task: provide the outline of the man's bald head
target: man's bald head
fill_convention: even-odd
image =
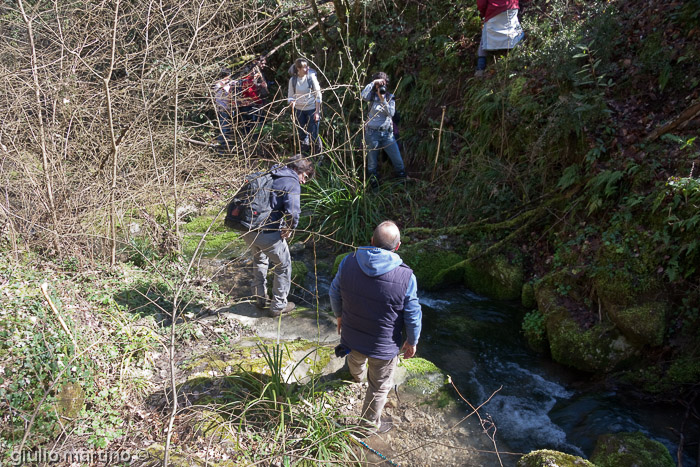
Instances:
[[[372,245],[390,251],[395,251],[398,247],[400,243],[400,231],[396,224],[392,221],[384,221],[375,228],[372,239]]]

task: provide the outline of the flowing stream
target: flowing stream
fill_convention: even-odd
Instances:
[[[423,329],[417,356],[431,361],[448,374],[463,397],[476,407],[491,398],[479,411],[482,418],[492,421],[496,429],[494,438],[503,466],[514,466],[521,455],[537,449],[551,449],[590,458],[598,436],[602,434],[639,431],[666,446],[675,462],[677,456],[680,425],[686,412],[681,406],[642,405],[624,395],[608,390],[592,380],[591,375],[574,371],[530,350],[525,343],[520,326],[525,309],[516,304],[486,299],[463,289],[438,293],[419,292],[419,298],[423,308]],[[322,275],[314,277],[310,266],[307,290],[293,294],[293,300],[314,307],[316,292],[323,309],[329,308],[328,299],[329,278]],[[683,450],[683,467],[697,467],[697,441],[700,436],[700,427],[694,422],[685,429],[685,438],[696,444]],[[485,452],[494,450],[494,441],[484,436],[456,436],[446,442]],[[500,466],[499,458],[491,452],[479,456],[479,466]],[[455,395],[460,404],[459,409],[449,415],[456,423],[471,410]],[[470,417],[463,425],[472,433],[482,432],[477,417]],[[298,260],[312,261],[307,252],[293,255]],[[221,268],[221,261],[204,260],[216,268]],[[224,273],[217,279],[224,284],[228,275]]]
[[[482,298],[467,291],[454,291],[440,294],[424,293],[419,297],[423,307],[423,330],[418,355],[431,361],[450,375],[461,394],[475,406],[485,401],[495,392],[492,398],[480,411],[482,417],[490,416],[497,428],[495,438],[499,451],[526,453],[536,449],[552,449],[589,458],[598,436],[607,433],[639,431],[665,445],[675,460],[678,447],[678,431],[685,412],[681,407],[638,406],[621,394],[605,390],[590,381],[590,375],[575,372],[529,350],[520,332],[520,323],[524,312],[519,306]],[[686,449],[684,453],[683,467],[696,466],[695,455]],[[518,456],[502,456],[504,465],[515,465]],[[696,426],[685,435],[693,434],[692,441],[697,440],[698,430]],[[493,444],[486,444],[476,449],[493,449]],[[492,455],[493,465],[500,465]]]

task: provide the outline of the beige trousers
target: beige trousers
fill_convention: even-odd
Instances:
[[[370,357],[354,350],[352,350],[347,358],[348,366],[351,374],[356,382],[361,382],[367,367],[367,376],[368,386],[363,405],[362,412],[362,418],[368,422],[368,425],[378,428],[381,424],[381,415],[389,392],[393,384],[393,374],[398,361],[398,355],[390,360],[382,360]]]

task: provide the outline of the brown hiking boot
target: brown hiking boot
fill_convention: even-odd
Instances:
[[[271,315],[274,317],[278,317],[283,314],[287,314],[294,310],[296,308],[296,304],[294,302],[288,301],[287,306],[286,304],[285,308],[280,311],[272,311],[271,309]]]

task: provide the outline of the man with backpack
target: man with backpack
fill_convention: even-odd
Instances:
[[[287,241],[298,224],[300,213],[300,186],[314,176],[314,164],[299,155],[294,155],[285,166],[276,166],[270,172],[272,179],[269,196],[271,212],[259,228],[245,233],[242,237],[254,255],[252,285],[253,293],[256,297],[256,306],[260,309],[265,309],[267,305],[267,274],[270,261],[274,268],[274,278],[272,288],[272,298],[269,304],[270,313],[276,317],[292,311],[295,307],[295,303],[287,300],[291,285],[292,263]]]

